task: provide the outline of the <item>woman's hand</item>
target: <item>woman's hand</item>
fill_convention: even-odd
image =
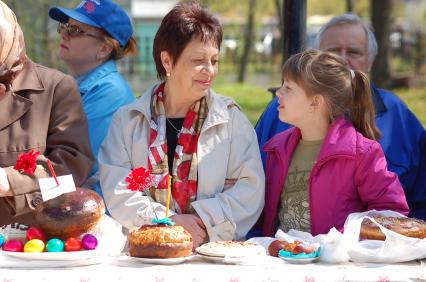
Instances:
[[[13,195],[12,191],[11,191],[9,186],[3,185],[1,182],[0,184],[0,197],[4,197],[11,196]]]
[[[199,216],[195,214],[177,214],[175,215],[170,217],[176,224],[181,226],[183,227],[191,234],[193,241],[194,249],[208,240],[206,230],[206,228],[204,224]]]
[[[7,177],[7,175],[4,169],[0,167],[0,197],[12,196],[13,194],[11,190],[10,191],[10,186]]]
[[[237,183],[238,179],[234,179],[229,178],[225,179],[224,190],[225,191],[231,188]]]
[[[6,95],[6,88],[4,84],[0,83],[0,102]]]

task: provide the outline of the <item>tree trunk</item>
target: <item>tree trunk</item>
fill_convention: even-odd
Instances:
[[[306,24],[307,2],[306,0],[284,0],[283,10],[284,16],[284,33],[283,40],[284,44],[283,57],[283,62],[289,58],[290,56],[303,50],[305,46],[306,34]]]
[[[240,69],[238,77],[238,82],[243,82],[245,81],[251,48],[254,44],[254,22],[255,12],[256,0],[250,0],[249,3],[248,12],[248,16],[246,30],[244,47],[242,56],[241,61]]]
[[[49,17],[45,15],[43,15],[41,23],[41,45],[40,60],[39,62],[44,65],[50,65],[51,61],[50,60],[50,55],[52,51],[49,42]],[[43,1],[42,6],[43,7],[42,11],[48,11],[49,9],[50,3],[44,2]]]
[[[278,40],[278,43],[276,47],[276,50],[280,50],[277,52],[281,52],[281,57],[282,55],[283,45],[283,41],[282,39],[284,35],[284,31],[283,6],[284,5],[283,2],[285,0],[274,0],[277,13],[278,21],[278,27],[280,34],[280,40]],[[283,61],[282,58],[281,61]]]
[[[390,48],[390,43],[389,39],[391,23],[392,0],[380,0],[382,1],[371,0],[370,4],[371,6],[371,17],[372,25],[374,30],[378,45],[378,54],[374,62],[373,67],[371,73],[371,80],[382,87],[387,87],[390,85],[391,81],[389,66]]]
[[[346,0],[346,9],[347,13],[353,13],[354,11],[354,0]]]

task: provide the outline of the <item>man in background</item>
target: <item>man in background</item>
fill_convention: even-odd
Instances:
[[[376,124],[382,133],[382,137],[379,141],[387,159],[389,170],[397,174],[405,192],[410,209],[410,216],[426,220],[426,133],[425,129],[416,117],[399,97],[388,91],[372,85],[372,92],[376,115]],[[320,29],[313,47],[320,50],[332,52],[340,55],[346,60],[352,69],[369,74],[378,51],[377,42],[373,33],[369,28],[358,16],[351,14],[344,14],[333,18]],[[278,100],[275,96],[262,115],[256,127],[259,145],[261,150],[263,164],[265,164],[265,154],[262,150],[263,144],[276,134],[287,129],[291,126],[282,122],[278,119]]]

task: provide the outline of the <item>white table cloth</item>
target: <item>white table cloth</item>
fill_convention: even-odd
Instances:
[[[57,264],[50,268],[45,263],[41,269],[36,261],[17,261],[15,265],[9,263],[9,267],[5,267],[4,258],[0,260],[0,281],[6,282],[31,281],[50,281],[59,282],[76,281],[80,282],[107,281],[151,281],[155,282],[180,281],[227,281],[232,282],[255,281],[361,281],[426,281],[426,261],[414,261],[407,263],[386,265],[382,264],[373,264],[351,263],[336,265],[317,263],[302,265],[290,264],[279,259],[265,256],[260,259],[248,261],[246,265],[237,265],[208,263],[198,256],[194,256],[189,262],[176,265],[155,265],[145,264],[124,256],[114,258],[105,258],[80,262],[68,267],[61,267]],[[97,263],[92,265],[78,266],[92,263]]]

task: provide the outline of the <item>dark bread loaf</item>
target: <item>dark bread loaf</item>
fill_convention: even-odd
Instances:
[[[77,237],[92,230],[101,220],[105,212],[105,206],[103,200],[95,191],[84,188],[77,188],[75,192],[66,193],[60,196],[37,205],[34,216],[34,225],[41,228],[46,234],[48,238],[58,238],[65,240],[70,237]]]

